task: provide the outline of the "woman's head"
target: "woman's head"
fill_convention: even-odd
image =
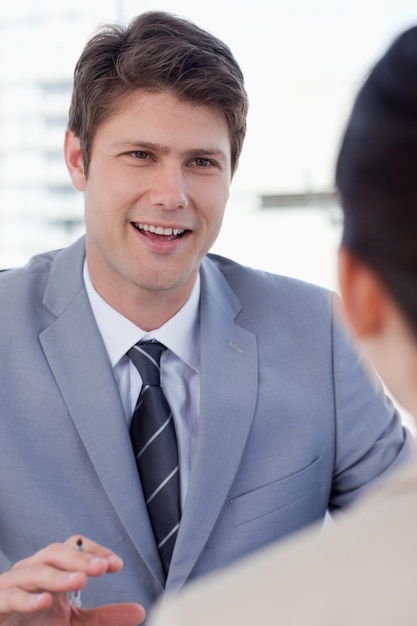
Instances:
[[[339,256],[339,281],[348,319],[364,343],[368,353],[386,385],[408,411],[417,416],[417,388],[415,383],[417,376],[417,26],[407,31],[398,38],[371,71],[356,99],[341,146],[336,169],[336,180],[344,216],[343,233]]]
[[[373,270],[400,308],[417,336],[417,26],[402,34],[392,45],[371,71],[356,99],[341,146],[336,169],[336,183],[339,191],[344,217],[342,245]]]

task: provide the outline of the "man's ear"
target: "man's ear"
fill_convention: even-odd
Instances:
[[[347,318],[358,337],[362,338],[376,334],[381,330],[384,321],[385,301],[385,292],[376,274],[369,268],[354,254],[342,245],[339,250],[338,261],[338,273],[340,290]]]
[[[65,134],[64,151],[65,160],[73,185],[77,191],[84,191],[85,189],[86,180],[83,163],[80,141],[78,137],[76,137],[72,131],[67,130]]]

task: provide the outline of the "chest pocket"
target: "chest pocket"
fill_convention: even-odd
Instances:
[[[318,482],[321,457],[319,457],[309,465],[301,470],[293,474],[236,497],[231,500],[232,513],[235,526],[257,519],[291,505],[307,497],[314,489]]]

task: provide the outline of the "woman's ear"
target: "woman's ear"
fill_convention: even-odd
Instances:
[[[77,191],[85,191],[86,180],[83,163],[80,141],[78,137],[76,137],[72,131],[67,130],[65,135],[64,148],[64,152],[65,160],[73,185]]]
[[[377,333],[381,330],[384,321],[385,309],[385,292],[376,274],[353,253],[341,245],[339,250],[338,261],[338,269],[339,285],[347,319],[359,338],[368,337]]]

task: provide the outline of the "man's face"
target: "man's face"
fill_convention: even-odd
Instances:
[[[88,178],[83,173],[78,139],[69,133],[66,139],[66,157],[75,187],[85,194],[85,211],[87,256],[91,277],[98,292],[117,309],[117,299],[126,293],[143,292],[172,292],[185,301],[191,291],[201,260],[214,242],[220,229],[231,182],[230,142],[228,127],[223,115],[208,108],[181,102],[168,92],[154,93],[138,90],[124,100],[119,109],[99,127],[93,140]]]

